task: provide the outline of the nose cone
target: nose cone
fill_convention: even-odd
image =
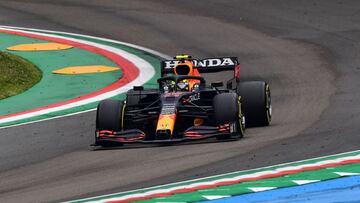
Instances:
[[[158,135],[169,137],[169,138],[172,137],[175,124],[176,119],[176,115],[174,114],[170,114],[172,115],[160,115],[159,118],[157,126],[156,133]]]

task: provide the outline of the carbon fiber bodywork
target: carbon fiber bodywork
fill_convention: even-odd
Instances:
[[[122,118],[122,127],[121,131],[102,130],[96,129],[96,140],[95,145],[134,143],[160,143],[177,142],[204,139],[219,136],[231,136],[237,131],[230,124],[218,125],[214,118],[213,100],[216,95],[227,92],[234,92],[230,89],[220,89],[206,85],[205,79],[197,76],[166,76],[158,80],[159,85],[159,89],[142,90],[141,86],[128,91]],[[183,91],[179,90],[176,84],[183,80],[199,80],[198,89],[191,91]],[[173,91],[164,91],[164,82],[173,81],[175,85]]]

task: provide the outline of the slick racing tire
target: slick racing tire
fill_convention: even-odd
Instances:
[[[96,125],[96,129],[99,130],[106,130],[115,131],[117,132],[122,130],[123,128],[123,118],[124,108],[125,106],[124,101],[110,100],[104,100],[99,103],[97,110]]]
[[[243,82],[238,83],[237,88],[237,93],[241,98],[241,99],[246,120],[246,127],[250,127],[267,126],[270,124],[272,114],[271,97],[269,85],[263,81],[249,81]]]
[[[230,124],[231,131],[230,135],[226,136],[223,135],[217,136],[217,139],[223,140],[224,139],[229,139],[233,138],[237,139],[243,137],[245,129],[245,119],[242,112],[241,102],[240,99],[236,93],[221,93],[223,94],[216,95],[213,100],[214,116],[215,121],[218,126],[226,124]]]

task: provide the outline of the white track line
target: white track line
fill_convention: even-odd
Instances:
[[[39,120],[31,121],[23,123],[16,124],[8,126],[0,127],[0,131],[2,129],[12,128],[13,127],[17,127],[25,125],[33,124],[41,122],[48,121],[61,118],[68,117],[85,113],[90,112],[97,110],[98,109],[94,108],[92,109],[86,110],[73,113],[63,115],[59,116],[55,116],[50,118],[40,119]]]

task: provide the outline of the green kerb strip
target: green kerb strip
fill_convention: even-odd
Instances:
[[[154,77],[148,82],[144,85],[144,87],[151,88],[157,88],[157,80],[160,76],[160,61],[161,59],[159,57],[141,50],[126,46],[118,43],[110,42],[98,39],[89,38],[84,36],[77,36],[69,34],[59,33],[54,33],[58,36],[71,37],[71,38],[84,40],[101,44],[106,45],[120,49],[135,55],[145,60],[150,63],[154,68],[155,66],[156,73]],[[55,34],[52,32],[40,31],[36,31],[36,32],[46,34]],[[20,29],[25,31],[28,29]]]
[[[41,52],[32,53],[30,52],[11,52],[31,61],[41,69],[44,73],[44,77],[39,83],[29,90],[19,95],[2,100],[2,106],[7,106],[0,111],[0,115],[5,115],[35,108],[46,106],[46,105],[60,102],[93,92],[109,85],[121,77],[121,71],[105,73],[78,75],[53,75],[51,71],[70,66],[93,65],[100,65],[117,66],[105,57],[80,49],[74,48],[68,50]],[[141,58],[150,63],[155,69],[156,73],[151,80],[144,84],[145,88],[152,88],[157,87],[156,80],[160,75],[160,58],[139,50],[115,43],[111,43],[101,40],[97,40],[85,37],[76,37],[72,35],[62,34],[55,34],[55,35],[84,40],[110,46],[124,50]],[[88,110],[96,108],[98,101],[92,103],[69,109],[55,112],[17,121],[0,124],[0,127],[18,124],[61,116]],[[49,42],[42,40],[0,33],[0,50],[5,50],[7,47],[20,44]],[[55,81],[68,84],[67,89],[63,86],[57,85],[50,87],[46,84],[51,81]],[[115,99],[124,99],[126,94],[120,94],[112,98]],[[40,32],[37,33],[53,34],[55,33]],[[23,101],[31,101],[24,105]],[[48,95],[47,98],[44,99],[44,95]]]
[[[270,178],[254,181],[250,181],[242,182],[238,184],[222,186],[207,189],[203,189],[192,192],[175,194],[170,196],[154,198],[149,200],[137,201],[140,202],[195,202],[208,200],[203,196],[210,195],[231,196],[251,193],[260,188],[280,188],[296,186],[299,185],[295,181],[310,181],[315,180],[319,181],[328,180],[342,177],[334,172],[360,173],[360,163],[355,163],[323,169],[301,172],[289,175],[274,178]],[[360,151],[356,151],[347,153],[312,159],[286,164],[258,169],[236,172],[218,176],[171,184],[133,191],[91,198],[73,201],[72,202],[103,201],[113,198],[119,198],[127,195],[140,194],[156,190],[167,189],[180,186],[184,187],[196,183],[203,183],[228,178],[233,178],[238,176],[251,174],[259,172],[270,171],[286,167],[317,163],[323,161],[334,160],[340,158],[358,156],[360,155]]]
[[[209,200],[203,196],[212,196],[216,195],[223,196],[236,196],[244,194],[253,193],[254,191],[248,188],[261,188],[266,187],[283,188],[288,187],[299,186],[293,181],[304,180],[316,180],[323,181],[342,177],[334,172],[360,173],[360,163],[355,164],[350,164],[342,166],[318,170],[303,172],[295,174],[277,178],[272,178],[256,181],[250,181],[232,185],[226,186],[222,186],[210,189],[199,190],[195,192],[179,194],[174,195],[166,197],[154,198],[149,200],[139,201],[135,201],[141,203],[169,202],[192,202],[205,201]]]

